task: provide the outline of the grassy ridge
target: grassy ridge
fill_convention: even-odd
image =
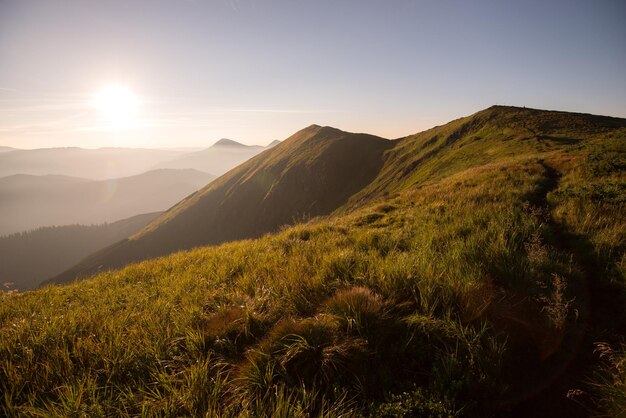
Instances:
[[[350,200],[354,203],[359,203],[370,198],[422,184],[433,182],[465,169],[520,155],[547,154],[575,148],[608,137],[623,138],[626,121],[622,119],[590,115],[503,106],[492,106],[473,115],[398,140],[393,149],[387,151],[385,163],[376,179]]]
[[[368,416],[526,416],[583,415],[601,411],[616,415],[623,410],[623,355],[625,275],[624,264],[624,130],[606,131],[544,150],[514,152],[503,145],[500,157],[422,177],[408,171],[403,187],[362,196],[371,203],[339,216],[320,218],[256,239],[191,250],[144,262],[63,287],[54,286],[21,294],[3,294],[0,306],[0,365],[1,411],[8,416]],[[541,141],[519,139],[532,149]]]
[[[370,135],[344,132],[330,127],[311,126],[296,133],[276,147],[265,151],[179,203],[129,240],[92,255],[73,268],[53,278],[53,282],[65,282],[97,273],[103,268],[118,268],[130,263],[198,246],[261,236],[297,219],[303,219],[332,213],[343,214],[390,194],[433,183],[464,170],[518,156],[545,155],[571,150],[613,135],[623,136],[626,120],[599,116],[509,107],[495,106],[470,116],[394,142]]]
[[[584,309],[570,292],[583,273],[555,248],[542,250],[544,236],[549,235],[538,209],[525,203],[541,188],[547,174],[539,160],[527,159],[467,171],[435,185],[401,195],[338,220],[312,222],[265,238],[197,250],[143,263],[81,283],[4,297],[0,314],[2,329],[1,347],[4,406],[6,413],[117,415],[275,414],[296,415],[301,408],[336,415],[347,410],[372,413],[425,412],[444,415],[489,413],[495,405],[520,396],[511,379],[507,355],[531,344],[533,353],[524,353],[536,368],[557,349],[565,334],[575,327],[572,311]],[[519,310],[519,295],[524,295],[527,306]],[[555,277],[564,278],[556,288]]]

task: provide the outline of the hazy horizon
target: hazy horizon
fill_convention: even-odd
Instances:
[[[251,146],[283,139],[309,124],[330,125],[350,132],[367,132],[387,138],[396,138],[418,132],[496,104],[560,110],[626,117],[626,85],[623,78],[626,5],[619,1],[493,2],[469,3],[456,1],[339,2],[247,1],[227,0],[207,2],[124,1],[6,1],[0,3],[0,145],[22,148],[45,148],[62,146],[156,148],[207,147],[223,136]]]
[[[13,146],[2,144],[0,144],[0,147],[12,148],[16,150],[21,150],[25,151],[46,149],[65,148],[79,148],[89,150],[109,149],[107,148],[117,149],[121,148],[128,149],[140,149],[163,150],[187,152],[193,152],[203,150],[216,144],[221,139],[231,139],[229,138],[220,138],[216,140],[211,139],[207,141],[206,145],[188,146],[178,146],[174,145],[168,146],[157,146],[153,147],[147,146],[129,146],[122,145],[116,146],[112,145],[92,146],[68,145],[64,145],[44,147],[34,147],[30,148]],[[266,144],[244,144],[241,145],[267,147],[271,142],[271,141]],[[241,141],[232,140],[239,143]]]

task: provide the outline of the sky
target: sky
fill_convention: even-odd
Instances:
[[[352,132],[366,132],[392,139],[415,133],[497,104],[581,112],[626,117],[626,3],[622,0],[487,1],[409,0],[101,0],[0,0],[0,145],[21,148],[76,146],[88,148],[107,147],[205,147],[224,137],[248,144],[263,144],[282,139],[311,124],[329,125]],[[103,107],[96,104],[112,87],[123,90]]]

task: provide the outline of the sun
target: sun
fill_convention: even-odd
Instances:
[[[136,114],[139,103],[138,97],[126,86],[118,84],[111,84],[104,87],[94,94],[91,105],[99,112],[106,122],[106,127],[111,130],[122,130],[129,129],[132,125],[133,119]]]

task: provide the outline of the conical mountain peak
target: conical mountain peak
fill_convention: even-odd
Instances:
[[[212,146],[219,146],[238,147],[245,147],[246,145],[240,143],[226,138],[223,138],[219,140]]]

